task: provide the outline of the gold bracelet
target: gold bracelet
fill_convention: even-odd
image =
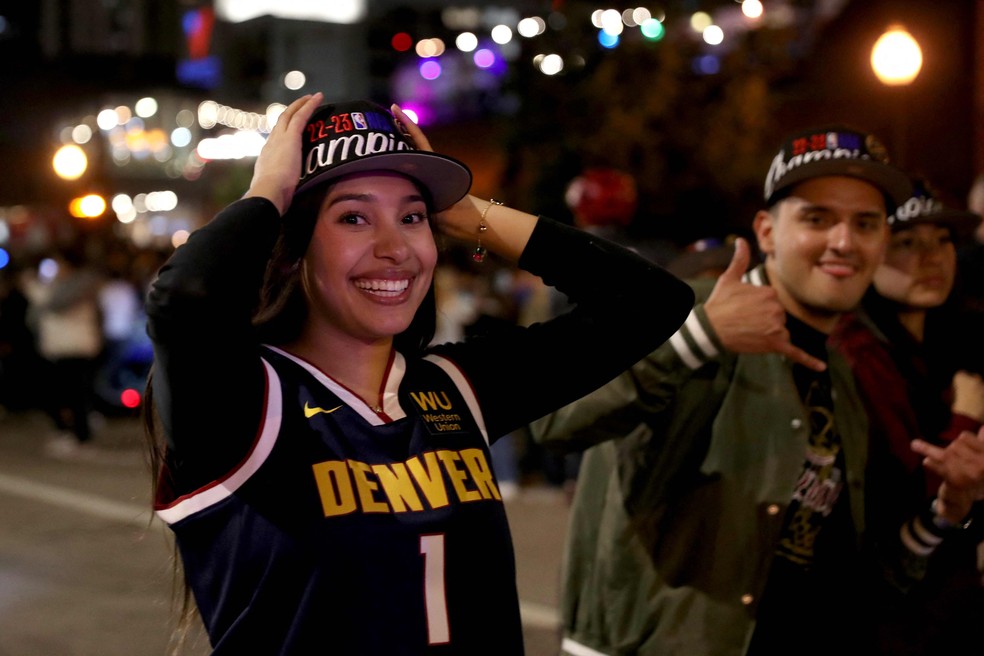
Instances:
[[[473,251],[472,258],[476,263],[483,263],[487,255],[487,250],[482,243],[482,236],[488,229],[485,220],[487,214],[491,207],[495,205],[503,205],[504,203],[495,199],[490,199],[488,204],[482,211],[478,228],[478,232],[477,243]]]

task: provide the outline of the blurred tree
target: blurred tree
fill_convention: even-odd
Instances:
[[[753,214],[760,204],[762,178],[779,140],[774,114],[775,97],[770,89],[796,72],[798,41],[811,36],[817,16],[805,7],[787,14],[787,19],[744,32],[732,32],[726,45],[710,49],[686,22],[691,8],[681,6],[677,15],[666,16],[667,35],[658,41],[644,38],[638,29],[626,30],[618,46],[607,50],[599,44],[589,21],[593,3],[565,2],[566,28],[547,33],[542,40],[526,42],[519,61],[532,61],[536,54],[551,50],[562,54],[568,66],[560,75],[546,76],[531,66],[515,65],[507,90],[523,99],[516,114],[505,125],[509,156],[505,174],[507,188],[516,196],[526,190],[528,197],[510,198],[512,202],[555,217],[573,219],[563,193],[571,180],[589,167],[617,168],[635,176],[639,195],[638,209],[629,229],[636,237],[667,239],[680,245],[711,235],[747,232]]]

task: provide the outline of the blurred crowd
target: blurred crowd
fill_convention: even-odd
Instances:
[[[84,241],[42,251],[27,260],[15,260],[0,271],[0,413],[39,411],[49,416],[51,431],[44,437],[46,450],[52,456],[66,456],[90,445],[105,416],[137,414],[153,352],[145,331],[143,296],[163,258],[158,252],[135,249],[122,244],[96,256],[89,254]]]
[[[105,415],[137,415],[152,354],[144,323],[143,296],[167,253],[120,244],[97,256],[87,256],[84,242],[40,252],[25,262],[14,262],[0,270],[0,413],[39,410],[50,416],[52,429],[47,446],[53,455],[67,455],[91,440],[94,429]],[[449,247],[437,272],[439,323],[435,342],[452,341],[511,325],[527,325],[554,316],[567,308],[564,296],[527,272],[493,261],[479,267],[472,261],[467,247]],[[492,454],[504,497],[510,498],[531,486],[557,489],[572,497],[581,454],[557,454],[536,443],[524,429],[495,442]],[[735,235],[711,235],[682,246],[633,240],[621,224],[596,225],[579,222],[582,227],[631,247],[684,279],[714,278],[726,269],[732,257]],[[963,318],[952,327],[961,344],[971,344],[984,327],[984,226],[968,242],[958,245],[959,273],[950,304]],[[969,210],[984,212],[984,174],[977,179],[966,201]],[[984,371],[984,348],[967,349],[977,371]]]

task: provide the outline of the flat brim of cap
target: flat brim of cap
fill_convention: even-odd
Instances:
[[[958,238],[963,239],[970,237],[975,231],[982,221],[982,216],[973,212],[950,209],[945,209],[939,212],[922,215],[904,221],[896,221],[891,226],[893,231],[901,230],[919,224],[931,223],[945,226],[952,229]]]
[[[912,184],[908,175],[901,170],[890,165],[870,160],[858,159],[826,159],[805,164],[784,176],[773,191],[769,201],[779,197],[792,186],[806,180],[828,176],[844,176],[864,180],[879,188],[893,204],[887,209],[890,214],[912,196]]]
[[[400,173],[417,181],[428,191],[433,202],[435,212],[448,208],[467,194],[472,184],[472,173],[465,164],[449,156],[425,151],[416,150],[393,153],[383,153],[340,164],[303,182],[295,191],[295,195],[313,187],[350,174],[375,171],[390,171]]]

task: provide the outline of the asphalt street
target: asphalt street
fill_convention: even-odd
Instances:
[[[171,540],[167,529],[150,514],[148,475],[141,453],[141,429],[136,418],[112,418],[99,422],[91,454],[53,455],[45,448],[52,431],[45,415],[31,411],[0,414],[0,656],[165,656],[173,629]],[[556,656],[559,650],[557,619],[559,565],[568,512],[564,496],[550,487],[529,486],[507,505],[515,546],[527,656]],[[209,652],[200,630],[193,632],[181,655],[200,656]]]

